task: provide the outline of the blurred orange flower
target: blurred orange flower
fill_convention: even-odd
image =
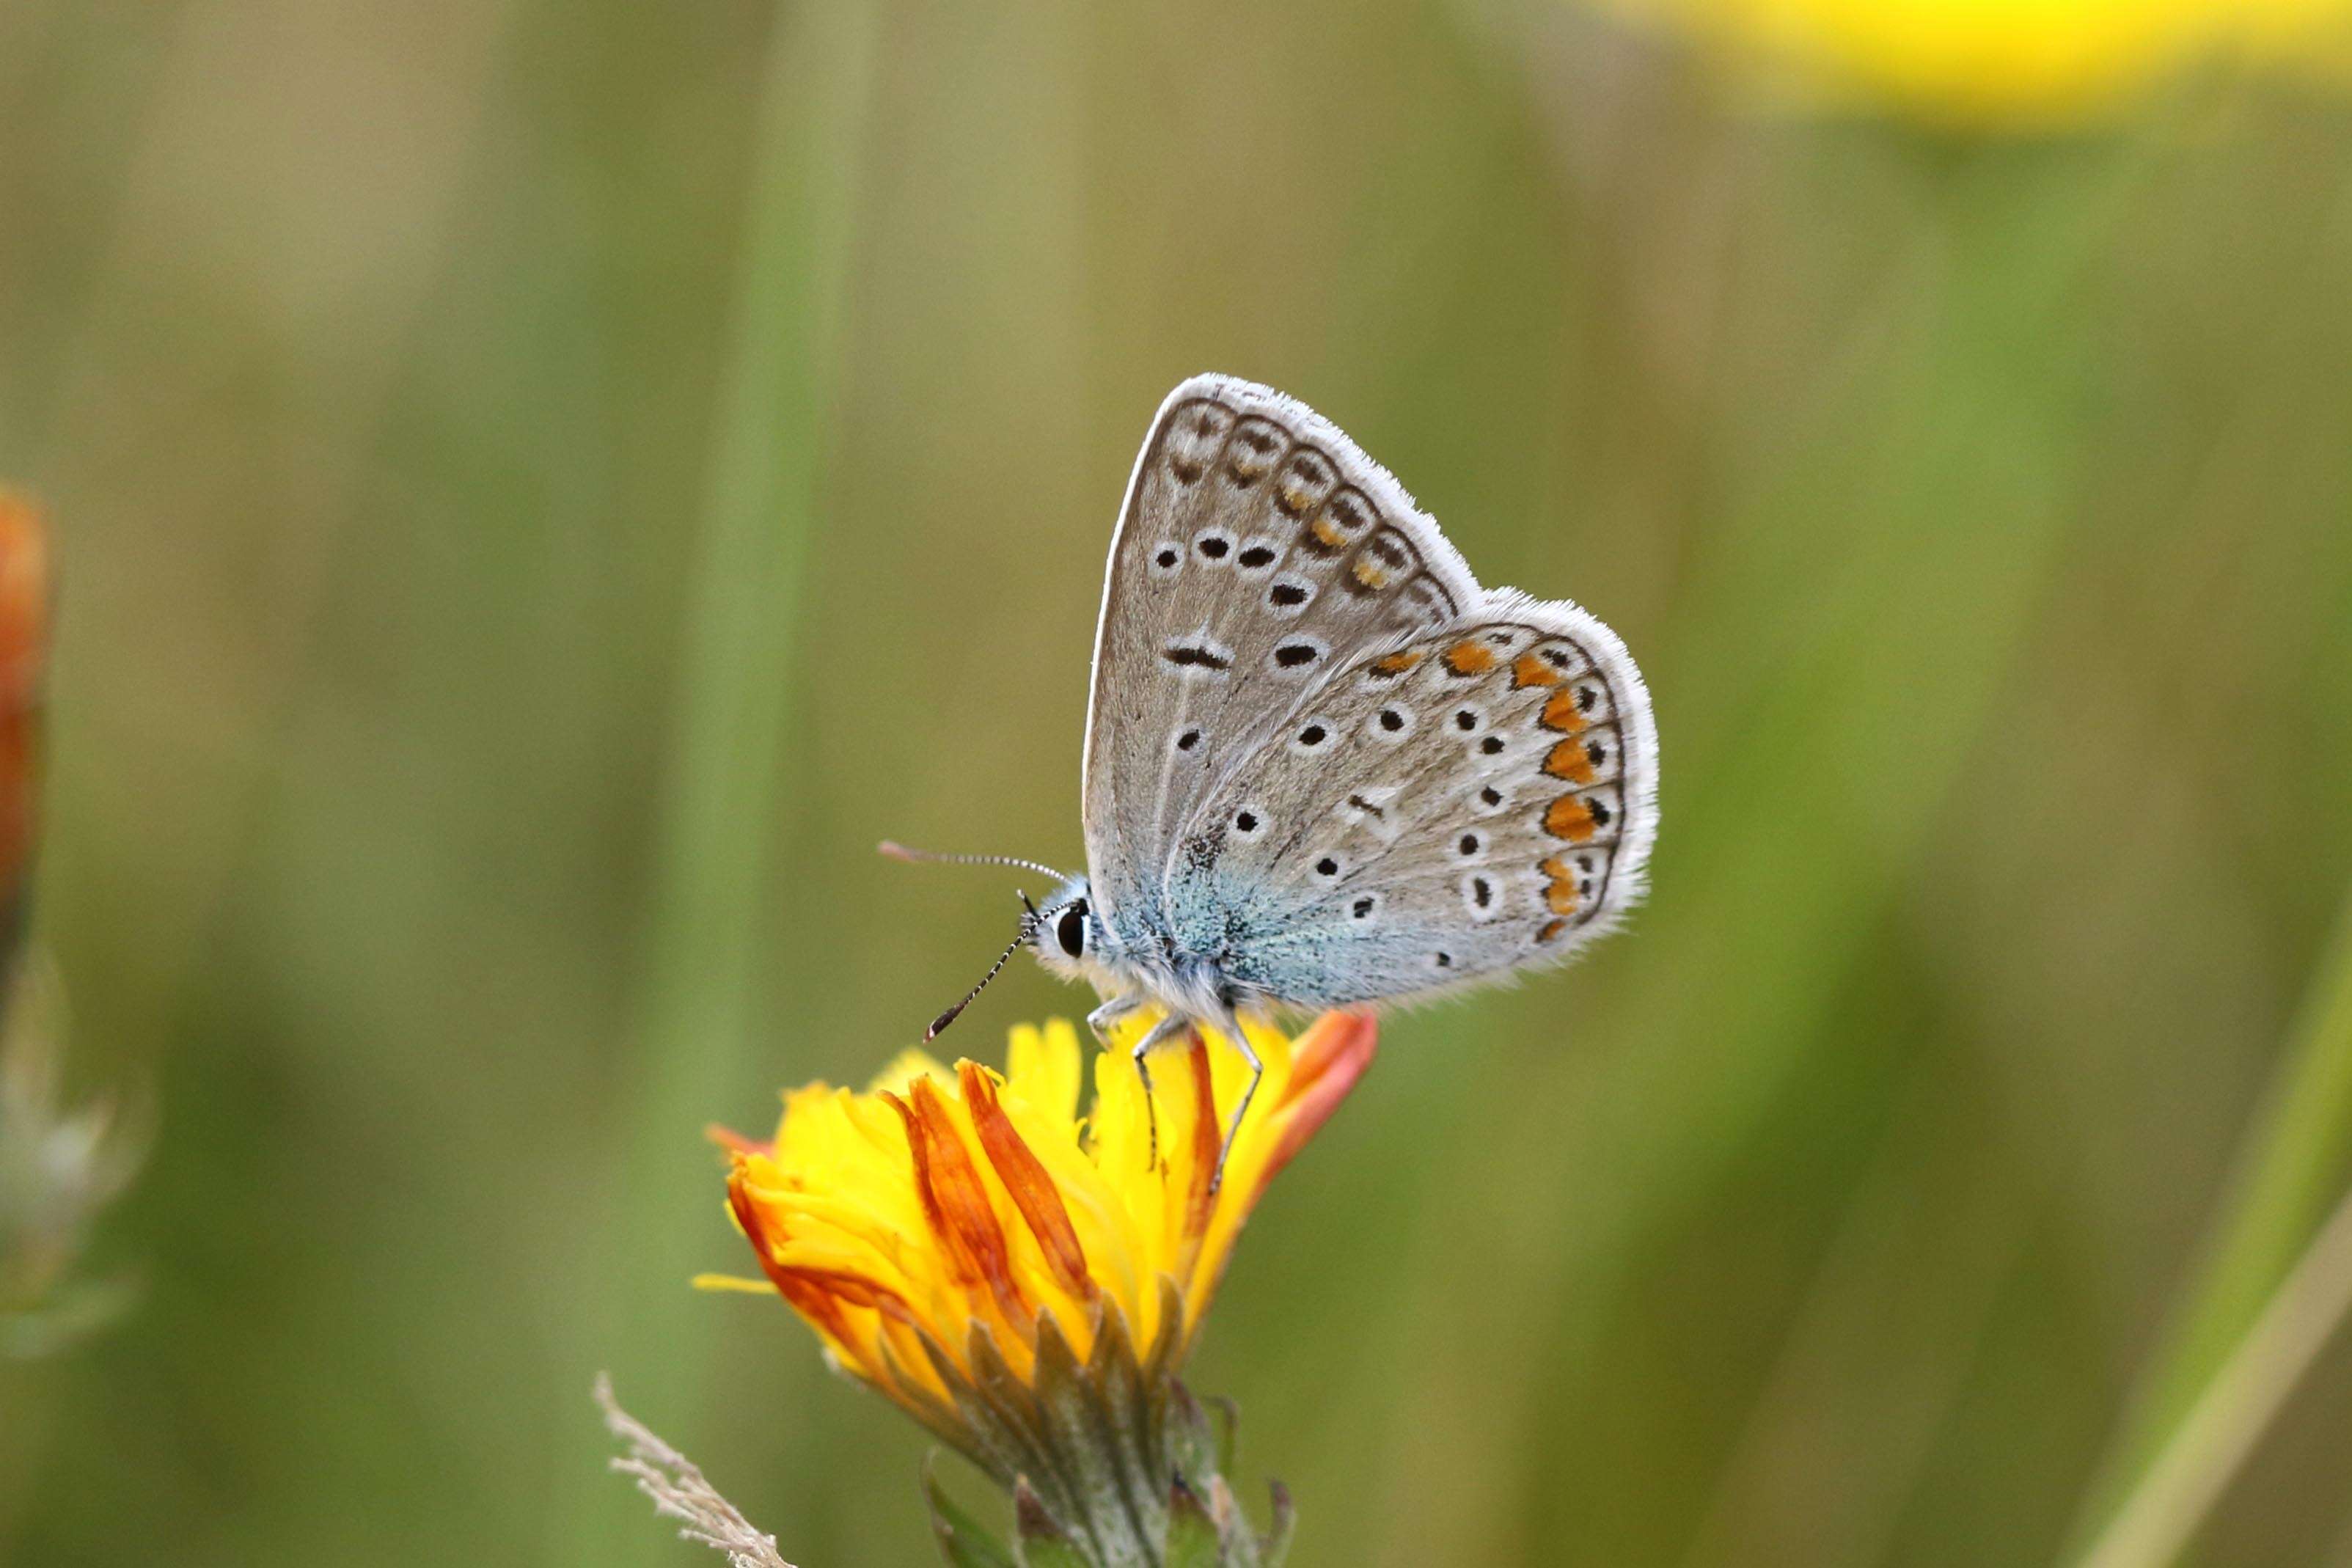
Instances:
[[[21,919],[20,900],[32,843],[34,811],[34,769],[47,640],[48,572],[47,534],[39,511],[28,500],[0,489],[0,931],[12,942]]]

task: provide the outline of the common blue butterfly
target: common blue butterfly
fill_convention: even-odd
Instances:
[[[1656,738],[1648,691],[1618,636],[1577,605],[1481,586],[1433,521],[1341,431],[1295,399],[1265,386],[1211,374],[1179,384],[1155,416],[1131,476],[1112,543],[1096,642],[1083,772],[1087,873],[1060,879],[1016,939],[1054,972],[1091,981],[1105,1000],[1088,1018],[1097,1030],[1143,1006],[1165,1010],[1134,1055],[1204,1026],[1225,1036],[1257,1068],[1237,1014],[1417,1000],[1559,961],[1615,923],[1640,894],[1656,826]]]

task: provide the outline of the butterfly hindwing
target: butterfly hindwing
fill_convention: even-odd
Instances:
[[[1218,782],[1262,749],[1303,699],[1358,649],[1389,644],[1456,618],[1481,596],[1466,566],[1391,477],[1327,421],[1282,394],[1225,376],[1199,376],[1179,386],[1161,407],[1139,455],[1114,539],[1097,644],[1085,767],[1086,843],[1098,910],[1132,942],[1169,935],[1168,866],[1178,831]]]
[[[1349,657],[1290,714],[1286,727],[1205,795],[1179,834],[1167,895],[1177,942],[1211,950],[1233,979],[1265,995],[1313,1005],[1339,1005],[1433,991],[1562,958],[1605,928],[1637,897],[1654,826],[1654,739],[1642,680],[1613,634],[1574,605],[1532,601],[1507,589],[1486,597],[1476,612],[1439,629]]]

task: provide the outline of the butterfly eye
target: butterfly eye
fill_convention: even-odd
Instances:
[[[1055,922],[1055,940],[1066,954],[1074,958],[1084,956],[1086,944],[1087,908],[1085,900],[1081,900],[1072,904],[1060,914]]]

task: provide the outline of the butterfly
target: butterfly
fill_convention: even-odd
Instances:
[[[1230,1127],[1244,1119],[1259,1074],[1240,1016],[1421,1000],[1559,962],[1612,926],[1640,897],[1657,823],[1657,748],[1651,699],[1620,637],[1576,604],[1480,586],[1461,556],[1394,479],[1331,423],[1280,391],[1211,374],[1184,381],[1164,401],[1138,455],[1112,542],[1096,640],[1083,766],[1084,875],[1004,857],[935,857],[885,845],[898,856],[1025,865],[1057,879],[988,977],[1024,945],[1052,972],[1093,983],[1103,1000],[1087,1019],[1097,1032],[1150,1006],[1163,1014],[1133,1048],[1147,1084],[1151,1049],[1206,1026],[1239,1048],[1252,1072]],[[934,1023],[936,1035],[978,991]]]

